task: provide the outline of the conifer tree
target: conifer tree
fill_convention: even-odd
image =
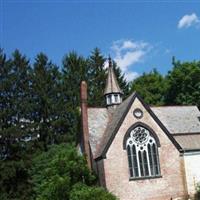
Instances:
[[[107,75],[106,74],[106,70],[104,66],[106,60],[103,56],[98,48],[95,48],[88,59],[88,63],[90,71],[88,73],[88,79],[89,97],[89,105],[94,106],[101,106],[105,105],[104,94],[104,90],[105,88]]]
[[[30,67],[28,59],[24,56],[17,50],[13,53],[13,54],[11,62],[12,68],[13,77],[12,90],[12,94],[13,110],[14,114],[12,118],[12,122],[14,126],[15,124],[15,137],[20,137],[28,133],[29,129],[30,119],[29,121],[30,113],[30,109],[29,111],[30,106],[29,104],[31,99],[29,87],[31,83],[30,80]]]
[[[29,79],[28,75],[29,67],[29,62],[24,55],[23,57],[17,49],[13,54],[11,59],[9,61],[5,62],[5,55],[1,55],[1,97],[2,95],[1,101],[2,111],[1,116],[1,120],[2,138],[4,141],[4,147],[7,151],[5,155],[11,157],[18,156],[19,151],[19,143],[23,135],[28,131],[27,120],[29,96]]]
[[[113,66],[114,72],[115,74],[120,87],[124,94],[123,95],[123,99],[124,99],[130,94],[129,87],[129,83],[127,83],[127,82],[124,75],[121,70],[119,66],[117,66],[117,64],[114,60],[113,62]]]
[[[42,141],[44,146],[45,150],[47,149],[47,145],[55,142],[55,139],[58,135],[55,120],[59,120],[59,116],[60,106],[60,97],[61,93],[60,88],[60,74],[57,67],[49,61],[47,56],[41,53],[36,57],[35,61],[32,76],[32,84],[31,88],[32,98],[32,119],[34,126],[33,131],[40,137],[40,141]],[[62,127],[59,128],[62,130]]]
[[[9,148],[8,150],[9,142],[9,132],[12,126],[11,122],[13,111],[12,113],[11,100],[11,89],[12,85],[11,74],[11,67],[10,60],[7,59],[5,54],[1,48],[0,51],[0,111],[1,109],[0,116],[0,147],[1,145],[0,152],[0,158],[3,159],[9,154]]]
[[[80,131],[80,100],[80,84],[82,80],[87,80],[87,71],[88,73],[87,66],[88,68],[87,62],[82,56],[78,56],[75,52],[71,52],[65,56],[63,60],[62,73],[62,90],[63,108],[62,117],[63,115],[66,120],[67,132],[69,137],[69,141],[73,141],[77,139],[77,135]]]

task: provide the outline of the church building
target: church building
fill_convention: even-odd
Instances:
[[[118,85],[117,80],[112,67],[112,62],[109,58],[108,76],[104,96],[106,103],[106,107],[87,107],[87,86],[86,82],[81,82],[82,143],[82,152],[86,155],[88,166],[95,171],[99,178],[99,184],[115,195],[121,200],[158,200],[187,199],[193,196],[195,192],[197,184],[200,183],[200,112],[196,106],[162,106],[156,107],[147,105],[137,92],[132,93],[127,99],[123,99],[123,92]]]

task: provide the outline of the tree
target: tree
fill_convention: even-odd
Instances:
[[[11,98],[11,89],[12,85],[11,76],[11,69],[10,60],[7,59],[2,49],[0,49],[0,111],[1,109],[0,116],[0,148],[1,152],[0,153],[0,158],[2,159],[6,158],[9,153],[8,147],[9,145],[9,140],[7,139],[8,133],[12,126],[10,122],[12,117]]]
[[[94,106],[105,106],[104,89],[105,91],[107,75],[107,70],[105,67],[105,63],[106,59],[101,53],[100,49],[96,48],[91,52],[91,54],[88,59],[89,69],[90,69],[88,78],[89,98],[89,105]],[[125,79],[124,75],[121,70],[113,60],[113,68],[118,82],[120,87],[124,93],[124,98],[126,98],[129,94],[129,85]]]
[[[73,185],[79,182],[85,184],[90,185],[94,183],[95,177],[91,173],[87,167],[86,161],[83,157],[79,155],[75,147],[68,145],[53,145],[48,151],[36,156],[33,160],[32,168],[30,172],[33,178],[33,186],[34,192],[33,199],[46,199],[46,200],[50,199],[65,200],[69,199],[70,193],[72,189]]]
[[[87,62],[82,56],[78,56],[75,52],[71,52],[65,56],[63,60],[63,65],[62,69],[63,75],[63,88],[65,95],[66,100],[69,102],[71,102],[71,106],[75,109],[80,105],[80,89],[79,91],[81,81],[83,80],[87,80],[88,78],[88,67]]]
[[[89,101],[88,99],[90,107],[91,106],[104,106],[105,104],[104,93],[106,82],[107,75],[106,74],[106,70],[104,66],[106,60],[101,53],[101,51],[97,48],[95,48],[91,53],[91,54],[88,59],[88,64],[89,68],[88,75],[88,81],[87,79],[88,85],[88,90],[89,96],[88,94]]]
[[[124,94],[124,96],[123,94],[124,99],[130,94],[129,87],[129,82],[128,84],[124,76],[124,75],[121,70],[119,66],[117,66],[117,63],[113,61],[113,66],[114,72],[115,74],[120,87]]]
[[[29,89],[30,81],[29,77],[30,67],[29,62],[25,56],[22,56],[18,50],[16,50],[8,61],[4,60],[6,59],[5,55],[1,55],[1,63],[2,61],[1,68],[1,97],[2,95],[1,102],[2,111],[1,116],[1,140],[3,140],[3,148],[6,152],[5,153],[6,157],[12,157],[15,159],[18,155],[20,147],[20,141],[23,135],[27,133],[29,129],[29,124],[26,119],[28,119],[29,111],[29,104],[30,100]]]
[[[155,69],[149,73],[143,73],[143,75],[134,80],[130,85],[132,93],[134,91],[138,92],[147,104],[154,105],[163,105],[164,103],[164,96],[166,91],[166,87],[165,78]]]
[[[176,104],[181,105],[196,105],[200,107],[200,61],[186,62],[181,63],[181,62],[174,59],[173,62],[173,67],[172,71],[169,72],[166,78],[167,82],[167,89],[165,101],[168,105]]]
[[[102,200],[117,200],[117,198],[112,194],[108,192],[104,189],[99,187],[94,187],[96,186],[91,187],[84,184],[79,184],[81,183],[74,185],[72,191],[70,193],[70,200],[97,200],[95,199]]]
[[[197,182],[196,189],[195,200],[199,200],[200,198],[200,181],[198,184]]]
[[[88,80],[87,75],[88,77],[88,67],[87,62],[82,56],[78,56],[75,52],[71,52],[65,56],[63,60],[62,73],[62,91],[63,107],[63,111],[62,115],[64,116],[67,121],[67,123],[66,123],[68,127],[67,132],[68,130],[68,135],[71,136],[71,141],[75,141],[76,138],[77,140],[77,135],[80,131],[80,84],[82,80]]]
[[[61,86],[61,76],[57,66],[56,66],[49,61],[47,56],[41,53],[36,57],[32,74],[32,83],[31,87],[32,101],[32,107],[31,120],[33,123],[33,130],[34,134],[38,135],[40,140],[43,144],[46,151],[47,149],[47,145],[55,142],[57,137],[61,134],[66,133],[62,126],[58,127],[58,124],[63,124],[59,121],[61,120],[61,115],[60,110],[62,110],[61,93],[62,92],[60,88]]]

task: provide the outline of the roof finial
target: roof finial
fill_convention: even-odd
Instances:
[[[108,58],[109,63],[109,67],[112,67],[112,60],[110,56],[110,54]]]

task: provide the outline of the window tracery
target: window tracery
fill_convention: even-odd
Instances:
[[[160,170],[158,154],[158,150],[156,142],[154,138],[151,134],[149,130],[141,126],[136,126],[130,133],[128,139],[127,137],[126,146],[127,152],[130,176],[131,178],[148,177],[152,177],[159,176],[160,174]]]

